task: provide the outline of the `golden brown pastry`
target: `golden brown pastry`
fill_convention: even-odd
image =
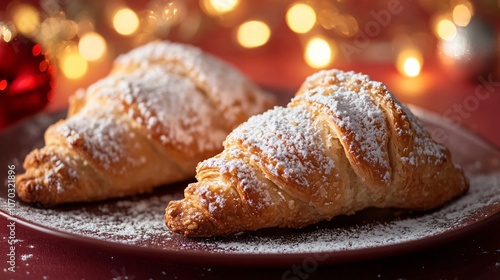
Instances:
[[[250,116],[274,106],[274,100],[232,67],[192,46],[166,42],[153,42],[118,57],[110,74],[87,89],[79,91],[72,97],[67,118],[49,127],[45,134],[45,148],[33,150],[26,158],[24,165],[26,173],[17,177],[17,193],[23,201],[52,205],[69,202],[98,200],[129,195],[151,191],[153,187],[178,181],[193,178],[197,163],[222,151],[222,142],[230,131]]]
[[[224,152],[202,162],[197,167],[197,182],[189,185],[184,191],[185,199],[170,202],[165,213],[166,224],[172,231],[193,237],[208,237],[272,227],[299,228],[343,214],[348,215],[368,207],[393,207],[418,210],[427,210],[437,207],[467,191],[468,183],[461,169],[453,164],[450,153],[445,147],[433,141],[409,110],[399,103],[381,82],[370,81],[367,75],[331,70],[317,73],[307,79],[295,97],[286,108],[277,107],[262,114],[252,117],[229,134],[224,143]]]

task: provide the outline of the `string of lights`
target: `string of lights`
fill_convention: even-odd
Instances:
[[[58,65],[61,72],[67,79],[81,79],[89,70],[89,64],[98,62],[107,55],[113,42],[104,36],[99,25],[104,22],[120,36],[127,37],[137,45],[153,40],[166,38],[175,30],[187,40],[206,29],[208,25],[213,24],[234,30],[234,44],[245,49],[258,48],[267,45],[278,30],[275,17],[281,22],[285,22],[287,27],[298,36],[302,45],[304,60],[310,67],[319,69],[330,66],[340,59],[345,59],[346,55],[358,49],[348,42],[361,41],[360,36],[370,36],[383,26],[364,23],[344,7],[346,1],[269,1],[267,5],[275,9],[267,13],[255,14],[250,1],[238,0],[151,0],[143,8],[134,8],[121,1],[110,1],[101,8],[91,8],[84,1],[42,0],[39,7],[27,3],[15,2],[8,6],[7,14],[0,25],[0,33],[6,42],[12,39],[14,33],[22,34],[41,44],[47,56]],[[467,0],[447,0],[433,6],[427,1],[420,1],[423,8],[432,9],[433,13],[429,26],[436,40],[452,41],[457,33],[457,28],[467,26],[474,14],[474,6]],[[406,31],[392,36],[393,60],[398,71],[409,77],[418,76],[424,63],[424,51]],[[383,17],[375,12],[374,17]]]

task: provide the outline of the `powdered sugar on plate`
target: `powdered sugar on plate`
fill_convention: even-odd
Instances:
[[[171,232],[164,226],[163,217],[164,209],[170,200],[177,199],[182,196],[180,189],[157,196],[151,195],[85,206],[69,210],[65,209],[42,209],[20,204],[16,212],[16,217],[37,225],[41,225],[55,231],[97,239],[113,243],[120,243],[159,249],[192,250],[222,253],[241,253],[248,254],[338,252],[348,250],[370,248],[398,244],[438,235],[470,224],[500,210],[500,193],[498,189],[500,182],[500,172],[486,175],[471,175],[471,191],[461,198],[437,210],[427,213],[419,213],[396,215],[392,212],[383,214],[383,219],[374,218],[367,212],[379,210],[366,210],[361,214],[350,217],[340,217],[329,222],[299,230],[287,230],[277,229],[236,235],[225,238],[209,239],[188,239]],[[1,206],[4,210],[7,202],[2,197]]]
[[[471,190],[467,195],[456,201],[451,203],[436,211],[425,214],[410,214],[406,216],[397,217],[389,221],[378,222],[371,220],[366,224],[361,223],[353,226],[339,228],[321,225],[303,232],[287,232],[287,236],[270,238],[263,236],[250,236],[235,237],[227,242],[216,241],[211,243],[214,247],[214,251],[227,252],[260,253],[303,253],[326,252],[338,252],[347,250],[362,249],[398,244],[430,237],[456,229],[483,217],[485,208],[495,207],[498,212],[500,208],[500,193],[497,188],[500,184],[500,173],[483,176],[472,177]],[[334,224],[336,219],[329,223]]]

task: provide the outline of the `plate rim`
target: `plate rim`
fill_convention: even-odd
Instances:
[[[170,248],[162,249],[104,240],[69,232],[61,231],[42,225],[35,224],[22,218],[11,216],[0,208],[0,215],[8,221],[14,221],[24,227],[45,235],[50,238],[62,238],[78,246],[90,245],[94,249],[104,250],[113,253],[119,253],[154,260],[185,264],[192,264],[192,263],[233,267],[271,267],[290,266],[311,258],[319,264],[337,264],[352,263],[384,258],[415,252],[422,251],[439,246],[449,244],[474,233],[500,219],[500,210],[490,215],[484,216],[467,225],[450,229],[446,231],[412,240],[386,245],[348,250],[316,252],[268,253],[256,253],[252,252],[246,253],[208,252],[189,249],[177,250]],[[328,258],[321,260],[316,257],[321,254],[326,254]]]

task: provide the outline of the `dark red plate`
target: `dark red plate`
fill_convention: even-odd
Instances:
[[[0,180],[5,183],[0,194],[0,214],[38,232],[59,238],[63,241],[120,253],[175,262],[235,265],[261,265],[272,266],[299,263],[339,263],[366,260],[411,252],[440,245],[457,239],[500,217],[500,151],[472,133],[422,109],[411,107],[414,112],[435,138],[449,147],[456,162],[460,164],[469,176],[471,188],[468,194],[436,210],[424,213],[411,213],[395,210],[367,209],[352,216],[339,216],[330,221],[298,230],[268,229],[250,233],[244,233],[225,238],[199,239],[189,239],[170,232],[164,225],[163,216],[165,207],[170,200],[181,198],[183,189],[187,182],[161,187],[150,194],[95,203],[67,205],[53,209],[41,209],[19,202],[14,196],[15,206],[8,204],[7,165],[15,165],[16,174],[23,172],[22,163],[26,154],[34,148],[43,146],[43,133],[48,125],[64,117],[64,112],[36,116],[0,134],[1,149],[0,158],[4,170],[0,175]]]

